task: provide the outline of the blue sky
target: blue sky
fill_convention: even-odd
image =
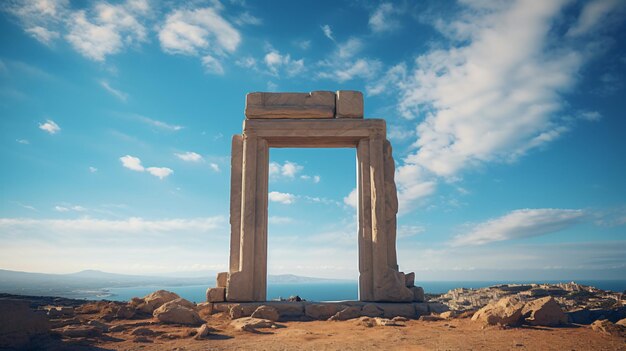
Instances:
[[[246,92],[257,91],[363,90],[366,118],[385,118],[394,151],[400,203],[398,250],[400,270],[417,272],[418,280],[626,278],[626,137],[626,86],[626,4],[620,0],[552,1],[297,2],[209,1],[69,1],[36,0],[3,2],[0,13],[0,194],[0,269],[63,273],[86,269],[145,274],[214,270],[223,271],[228,265],[230,137],[241,132]],[[355,279],[358,274],[354,200],[356,151],[349,149],[271,149],[269,272]]]

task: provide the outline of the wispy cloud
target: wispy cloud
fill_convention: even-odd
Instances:
[[[269,201],[274,202],[275,202],[287,205],[293,204],[295,202],[296,196],[293,194],[289,193],[285,193],[274,191],[270,192],[269,191],[268,197]]]
[[[317,74],[318,78],[329,79],[339,82],[343,82],[358,78],[367,79],[375,78],[382,67],[382,63],[380,60],[356,56],[362,49],[364,45],[361,39],[355,38],[350,38],[345,42],[337,43],[335,51],[327,58],[317,63],[320,69]]]
[[[533,237],[554,233],[571,227],[579,223],[584,218],[585,214],[583,210],[561,209],[523,209],[513,211],[501,217],[489,220],[474,226],[466,233],[456,236],[451,244],[454,246],[471,245],[484,245],[492,242]]]
[[[216,163],[210,163],[209,165],[214,172],[219,172],[217,173],[221,172],[221,170],[218,164]]]
[[[253,15],[248,12],[243,12],[243,13],[236,17],[234,21],[236,24],[240,26],[245,25],[260,25],[264,22],[261,19]]]
[[[149,118],[144,116],[139,115],[135,115],[133,116],[142,122],[151,126],[156,127],[163,130],[172,131],[179,131],[183,129],[184,127],[179,125],[171,124],[161,121]]]
[[[58,133],[61,129],[53,120],[48,119],[46,122],[42,123],[39,124],[39,129],[43,130],[50,134],[54,134]]]
[[[16,139],[16,142],[22,144],[27,145],[31,143],[26,139]]]
[[[90,173],[95,173],[99,170],[95,167],[91,166],[89,166],[88,169]]]
[[[32,36],[37,40],[42,43],[46,45],[51,45],[52,42],[60,37],[59,33],[55,31],[49,30],[43,27],[39,26],[33,26],[35,27],[26,28],[25,31]]]
[[[110,85],[106,80],[101,80],[99,83],[101,86],[103,88],[112,95],[124,102],[126,102],[128,98],[128,94],[112,87]]]
[[[371,14],[368,23],[370,27],[373,32],[381,32],[390,31],[397,28],[399,26],[397,21],[393,19],[391,15],[397,12],[392,3],[381,3]]]
[[[170,175],[174,172],[172,169],[165,167],[149,167],[145,169],[147,172],[156,177],[157,177],[162,180]]]
[[[358,205],[358,193],[356,188],[354,188],[347,196],[343,198],[344,205],[345,204],[356,209]]]
[[[184,161],[191,162],[199,162],[203,160],[203,157],[199,154],[194,152],[188,151],[189,152],[179,153],[175,153],[175,156]]]
[[[408,120],[420,118],[415,128],[417,138],[413,144],[415,151],[406,156],[396,173],[403,208],[412,207],[423,198],[433,193],[439,180],[452,181],[457,180],[462,172],[489,162],[512,162],[531,151],[555,140],[572,128],[572,122],[561,112],[565,107],[561,94],[575,85],[580,69],[588,58],[578,43],[563,39],[551,26],[563,10],[560,2],[543,2],[539,4],[526,1],[515,1],[489,7],[482,2],[466,2],[467,10],[461,12],[456,19],[436,22],[436,27],[451,40],[446,47],[441,45],[417,57],[412,71],[401,65],[392,67],[384,79],[391,86],[373,85],[368,90],[373,93],[383,92],[387,88],[395,88],[400,95],[398,110]]]
[[[329,39],[333,41],[335,41],[331,27],[327,24],[321,26],[321,29],[324,35]]]

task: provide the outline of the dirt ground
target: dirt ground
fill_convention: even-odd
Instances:
[[[274,329],[260,329],[255,333],[235,330],[230,324],[230,320],[223,314],[212,315],[208,323],[213,330],[207,338],[196,340],[190,335],[196,328],[158,324],[147,321],[119,321],[114,324],[126,324],[128,329],[95,339],[84,339],[77,342],[67,339],[59,340],[45,348],[56,349],[137,350],[294,350],[561,350],[626,350],[626,338],[606,335],[592,330],[587,326],[573,326],[561,328],[529,327],[511,328],[485,327],[468,319],[456,319],[432,322],[413,320],[405,322],[405,326],[384,326],[368,327],[360,325],[357,320],[341,321],[279,322],[282,327]],[[135,327],[146,326],[158,334],[147,338],[142,342],[136,341],[130,333]]]

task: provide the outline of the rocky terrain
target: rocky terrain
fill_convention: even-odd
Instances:
[[[417,350],[448,349],[452,350],[473,348],[490,350],[513,349],[571,349],[626,350],[626,313],[623,294],[616,294],[572,283],[555,285],[503,285],[482,289],[456,289],[424,303],[378,303],[348,302],[324,303],[297,301],[257,303],[192,303],[171,292],[160,290],[141,298],[134,298],[128,302],[90,301],[45,297],[34,297],[0,294],[0,349],[101,350],[201,350],[209,348],[218,350],[239,349],[277,350],[297,348],[306,350],[331,349],[353,350],[372,349],[413,349]]]

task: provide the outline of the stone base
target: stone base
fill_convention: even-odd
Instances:
[[[213,304],[213,313],[221,312],[228,313],[234,308],[237,310],[237,318],[251,316],[254,311],[260,306],[270,306],[275,308],[279,313],[281,321],[298,320],[298,321],[317,320],[326,320],[345,308],[356,307],[360,311],[356,317],[365,316],[370,316],[374,310],[383,317],[387,318],[391,318],[399,316],[413,319],[417,319],[423,315],[428,315],[432,313],[440,313],[448,310],[447,306],[440,303],[431,303],[427,302],[417,303],[387,303],[352,301],[322,302],[313,302],[305,301],[299,302],[277,301],[269,301],[265,302],[245,302],[241,303],[223,302]]]

